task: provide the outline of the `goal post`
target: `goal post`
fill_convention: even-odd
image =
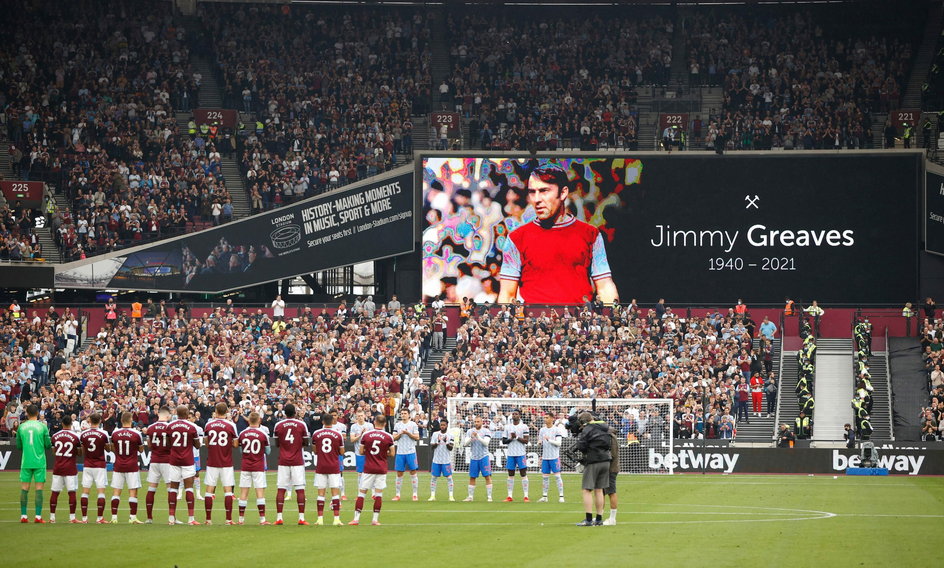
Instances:
[[[505,467],[505,448],[501,441],[501,431],[511,420],[513,411],[520,411],[522,422],[528,425],[530,434],[527,450],[527,464],[530,469],[541,469],[542,445],[538,434],[545,423],[545,416],[550,415],[565,434],[561,448],[562,471],[574,472],[576,464],[566,457],[577,441],[564,427],[568,417],[586,410],[593,412],[597,419],[605,422],[617,432],[620,448],[620,473],[649,474],[672,474],[674,467],[674,460],[663,460],[662,457],[673,453],[674,429],[674,401],[670,399],[600,399],[578,398],[488,398],[448,397],[447,402],[447,416],[450,431],[456,440],[454,451],[454,471],[469,471],[469,449],[461,443],[477,416],[482,418],[484,426],[493,432],[489,447],[492,469],[497,472]],[[657,453],[659,459],[652,459]]]

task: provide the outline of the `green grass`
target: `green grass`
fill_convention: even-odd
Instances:
[[[532,474],[531,503],[521,503],[519,485],[514,503],[499,502],[506,496],[504,475],[495,475],[495,502],[486,504],[484,487],[478,489],[475,503],[445,502],[445,483],[439,483],[440,501],[428,503],[428,475],[420,475],[420,502],[391,502],[394,476],[390,474],[380,527],[369,526],[370,510],[363,514],[368,526],[350,527],[261,527],[251,498],[245,526],[166,526],[166,492],[159,490],[154,525],[131,526],[127,523],[127,504],[123,501],[118,525],[69,525],[67,497],[60,496],[57,525],[19,525],[19,484],[16,472],[0,474],[0,539],[4,566],[50,565],[91,566],[246,566],[301,565],[473,566],[494,565],[520,567],[675,565],[720,566],[932,566],[939,550],[935,537],[944,519],[944,481],[939,478],[897,477],[882,478],[815,476],[619,476],[620,503],[617,527],[579,528],[572,525],[582,518],[578,476],[565,475],[567,503],[559,505],[552,482],[552,503],[536,503],[541,487],[540,475]],[[270,473],[267,509],[269,521],[275,520],[275,475]],[[466,476],[457,473],[456,498],[466,497]],[[286,522],[297,521],[294,499],[286,504]],[[353,501],[342,502],[342,521],[352,518]],[[314,490],[309,488],[308,520],[315,518]],[[217,499],[213,520],[223,520],[222,499]],[[348,487],[353,487],[355,474],[346,474]],[[197,519],[203,520],[202,503],[197,505]],[[139,517],[144,517],[143,495]]]

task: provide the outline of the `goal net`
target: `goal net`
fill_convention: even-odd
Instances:
[[[560,452],[562,471],[574,472],[577,464],[570,457],[576,441],[565,427],[568,416],[587,410],[616,430],[620,443],[620,472],[640,474],[673,474],[673,461],[660,459],[673,453],[673,401],[669,399],[595,399],[560,398],[484,398],[448,397],[447,402],[447,415],[450,430],[457,442],[454,451],[454,471],[469,471],[469,448],[462,445],[462,441],[477,416],[483,418],[483,425],[493,433],[489,447],[493,472],[501,470],[505,464],[505,447],[501,442],[503,427],[511,421],[513,411],[520,411],[522,422],[528,425],[530,434],[527,449],[527,464],[529,468],[540,469],[542,454],[542,444],[538,434],[545,425],[545,417],[550,415],[564,434]],[[657,455],[659,459],[650,459]]]

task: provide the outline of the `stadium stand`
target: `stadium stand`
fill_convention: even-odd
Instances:
[[[944,323],[939,319],[934,318],[936,306],[931,305],[931,315],[925,318],[920,335],[920,342],[922,350],[922,355],[928,380],[929,396],[927,406],[922,408],[919,416],[921,431],[920,435],[922,440],[931,441],[944,439],[944,431],[941,426],[944,422],[944,368]]]
[[[103,414],[106,430],[115,427],[119,410],[133,409],[137,426],[153,423],[160,405],[190,404],[199,413],[196,420],[201,426],[212,414],[212,406],[222,399],[234,410],[233,419],[244,427],[249,413],[258,410],[270,428],[282,416],[281,407],[290,400],[302,408],[311,426],[320,412],[336,408],[347,423],[357,407],[386,411],[389,398],[395,410],[400,404],[418,406],[424,399],[417,376],[428,347],[429,321],[425,315],[410,310],[394,312],[381,305],[373,314],[366,307],[349,311],[344,305],[331,312],[306,308],[288,310],[297,317],[281,318],[270,316],[270,310],[224,307],[206,310],[171,308],[151,302],[141,308],[141,318],[131,318],[131,311],[112,304],[106,305],[105,325],[62,365],[63,373],[52,362],[58,353],[69,355],[68,347],[70,311],[57,318],[33,319],[33,312],[14,319],[10,310],[4,310],[2,336],[10,339],[0,356],[10,372],[3,374],[4,403],[13,403],[13,414],[20,417],[30,399],[41,404],[54,429],[60,416],[74,413],[80,422],[95,410]],[[33,379],[25,383],[28,356],[37,359]],[[26,388],[26,396],[18,396]]]
[[[412,157],[412,114],[426,112],[429,86],[429,24],[420,12],[371,8],[293,7],[287,15],[280,6],[240,5],[201,5],[202,22],[211,37],[224,84],[224,104],[256,114],[255,128],[244,136],[239,164],[247,179],[254,211],[266,210],[383,172]],[[253,34],[244,33],[251,26]]]
[[[633,305],[615,309],[527,306],[534,316],[508,308],[474,311],[457,331],[457,349],[444,360],[432,386],[434,406],[431,415],[442,414],[448,396],[485,397],[672,398],[675,402],[675,431],[678,438],[734,438],[737,423],[734,414],[739,385],[746,389],[751,374],[764,374],[763,362],[751,348],[754,323],[747,317],[708,311],[704,317],[678,317],[671,308],[642,310]],[[624,432],[645,436],[646,424],[624,424]],[[706,400],[699,381],[710,381]]]

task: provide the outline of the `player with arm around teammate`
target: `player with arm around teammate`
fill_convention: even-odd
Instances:
[[[161,480],[163,480],[169,492],[171,487],[169,472],[169,456],[170,448],[167,430],[171,416],[170,409],[166,406],[162,406],[158,412],[158,421],[148,427],[146,434],[146,442],[151,451],[147,480],[148,484],[148,491],[146,497],[146,511],[147,517],[146,524],[153,523],[153,509],[157,488]]]
[[[491,432],[483,426],[483,419],[479,416],[475,416],[472,427],[466,434],[463,444],[470,448],[470,458],[468,496],[464,501],[473,502],[477,478],[481,475],[485,480],[488,503],[492,501],[492,494],[491,469],[488,445],[491,439]]]
[[[35,509],[34,523],[44,523],[42,518],[43,488],[46,476],[46,449],[52,446],[48,427],[45,423],[39,420],[39,408],[31,403],[27,408],[27,420],[20,425],[16,433],[16,447],[22,451],[20,477],[21,485],[20,504],[21,514],[20,523],[28,523],[27,511],[28,493],[31,484],[35,484],[35,493],[34,497]]]
[[[305,422],[296,418],[296,407],[290,403],[284,406],[285,418],[275,425],[274,432],[275,444],[279,449],[277,492],[277,516],[276,525],[283,525],[283,511],[286,493],[290,489],[294,488],[299,512],[298,525],[309,525],[305,520],[305,507],[306,503],[305,488],[306,483],[304,466],[303,449],[308,445],[309,435],[308,428]]]
[[[213,417],[205,425],[205,436],[207,444],[207,466],[204,481],[204,501],[207,526],[212,524],[212,511],[217,486],[222,485],[224,492],[224,505],[227,525],[233,525],[232,515],[233,507],[235,479],[232,455],[233,449],[239,446],[237,430],[235,423],[228,419],[229,409],[225,403],[221,402],[215,406]]]
[[[454,483],[452,473],[452,451],[454,447],[454,441],[452,435],[448,433],[448,422],[445,418],[440,423],[440,430],[431,434],[430,445],[433,453],[431,467],[430,496],[428,501],[436,501],[436,491],[438,478],[443,477],[447,478],[449,501],[455,501],[454,494]]]
[[[334,408],[330,412],[332,419],[333,429],[342,435],[342,441],[346,438],[348,433],[346,424],[340,421],[338,411]],[[344,472],[344,455],[343,451],[341,457],[339,460],[339,470],[340,474],[339,481],[339,485],[340,497],[342,501],[346,501],[347,499],[345,487]]]
[[[51,490],[49,523],[56,523],[55,515],[59,494],[64,488],[68,493],[70,513],[69,522],[74,524],[78,523],[76,516],[78,476],[77,471],[77,459],[81,452],[81,442],[78,434],[72,431],[72,418],[67,413],[61,420],[62,429],[51,436],[54,456],[53,476]]]
[[[393,438],[397,445],[397,450],[395,464],[395,469],[397,473],[396,486],[396,494],[392,501],[399,501],[404,471],[409,470],[413,492],[412,501],[418,501],[418,479],[417,472],[418,466],[416,452],[416,443],[420,438],[417,424],[410,419],[410,412],[404,409],[399,412],[401,420],[394,427]]]
[[[121,414],[121,427],[112,432],[111,437],[115,458],[111,485],[113,489],[113,495],[111,501],[111,524],[118,524],[118,511],[121,492],[126,486],[129,492],[130,524],[144,524],[137,517],[138,502],[137,497],[141,484],[140,475],[139,454],[144,448],[144,438],[140,432],[132,428],[133,416],[131,412],[126,411]]]
[[[520,412],[516,410],[512,414],[512,422],[505,426],[502,442],[506,445],[506,468],[508,472],[507,488],[508,494],[505,502],[513,502],[514,477],[516,469],[520,474],[524,498],[524,502],[529,502],[529,481],[527,477],[526,446],[529,442],[529,426],[521,421]]]
[[[316,463],[315,484],[318,494],[317,500],[318,518],[315,524],[319,526],[324,524],[323,517],[325,505],[325,498],[326,490],[330,487],[332,499],[332,509],[334,513],[334,526],[341,526],[340,515],[340,499],[339,495],[341,471],[340,464],[344,454],[344,436],[334,429],[334,418],[332,414],[324,413],[322,417],[322,428],[316,431],[312,436],[312,446],[316,456]]]
[[[179,489],[182,483],[184,489],[185,501],[188,512],[188,524],[194,526],[201,524],[194,519],[195,504],[194,481],[196,474],[194,455],[194,449],[199,449],[201,443],[197,425],[190,421],[190,412],[188,406],[182,405],[176,408],[177,419],[169,423],[167,428],[170,451],[169,458],[169,478],[171,488],[168,493],[169,517],[169,525],[177,524],[176,511]]]
[[[269,525],[266,519],[266,508],[265,491],[267,486],[266,473],[266,455],[270,452],[268,432],[261,428],[261,417],[258,412],[251,412],[249,416],[249,427],[239,434],[239,443],[242,453],[242,460],[240,477],[239,481],[240,491],[238,506],[239,514],[238,524],[243,526],[248,495],[250,488],[254,488],[256,495],[256,503],[259,514],[261,526]]]
[[[99,427],[102,419],[100,414],[96,412],[88,417],[90,428],[84,431],[80,435],[84,457],[84,463],[82,479],[83,490],[81,499],[82,517],[81,524],[88,523],[87,517],[90,488],[95,485],[98,493],[97,504],[97,523],[102,524],[107,522],[103,519],[105,504],[105,491],[108,484],[107,479],[105,453],[109,448],[110,438],[107,432]]]
[[[563,429],[554,424],[554,417],[549,413],[544,418],[545,424],[538,433],[542,444],[542,462],[541,466],[542,478],[542,497],[538,502],[547,502],[551,474],[556,478],[560,503],[565,503],[563,482],[561,474],[560,449],[564,435]]]
[[[379,516],[382,505],[382,493],[386,486],[386,480],[388,469],[388,457],[394,457],[396,453],[395,443],[392,436],[385,431],[386,417],[379,413],[374,419],[374,429],[367,432],[361,437],[361,454],[365,456],[364,473],[362,477],[358,495],[355,505],[354,519],[348,524],[353,525],[359,525],[360,514],[368,491],[372,491],[374,503],[372,525],[380,525]]]

